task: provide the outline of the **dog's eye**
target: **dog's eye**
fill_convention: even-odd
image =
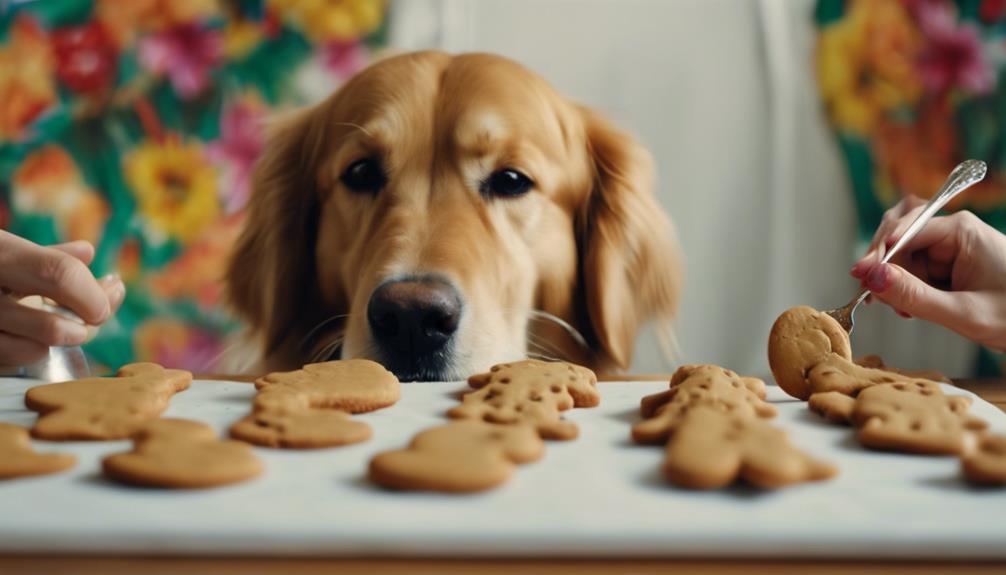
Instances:
[[[374,193],[380,190],[387,182],[386,174],[378,161],[372,158],[365,158],[356,161],[349,165],[340,177],[340,179],[349,189],[359,192]]]
[[[526,193],[533,187],[534,182],[524,174],[512,168],[506,168],[495,172],[490,175],[488,179],[483,182],[481,192],[485,195],[508,197],[518,196]]]

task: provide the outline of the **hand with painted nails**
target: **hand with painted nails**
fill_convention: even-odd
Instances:
[[[911,195],[886,212],[866,255],[853,266],[851,274],[862,281],[875,298],[889,305],[905,317],[917,317],[940,324],[979,343],[998,350],[1006,350],[1006,236],[982,221],[971,212],[961,211],[948,216],[935,217],[886,264],[879,263],[884,254],[899,238],[924,207],[924,200]]]
[[[120,306],[125,296],[125,288],[121,280],[113,276],[97,280],[87,267],[95,255],[91,243],[80,241],[43,247],[0,229],[0,366],[6,367],[27,365],[44,358],[50,346],[69,346],[84,344],[94,332],[93,326],[99,326],[111,318]],[[86,325],[28,305],[29,296],[45,297],[74,312]]]

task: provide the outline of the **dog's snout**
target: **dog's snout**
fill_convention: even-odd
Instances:
[[[434,352],[445,346],[458,327],[462,306],[459,294],[449,283],[435,279],[408,279],[385,283],[372,293],[367,310],[367,317],[373,336],[382,349],[389,353],[414,357]]]

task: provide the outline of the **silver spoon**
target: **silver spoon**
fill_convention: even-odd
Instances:
[[[889,251],[882,258],[881,263],[886,263],[906,244],[917,235],[929,220],[952,199],[962,192],[980,181],[985,177],[987,170],[986,164],[979,160],[966,160],[955,167],[939,191],[931,198],[917,218],[912,223]],[[823,312],[836,320],[848,333],[852,333],[854,326],[854,313],[859,304],[863,302],[870,293],[868,289],[862,288],[855,298],[845,306]]]

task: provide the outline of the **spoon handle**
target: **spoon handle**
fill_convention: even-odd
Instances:
[[[957,166],[948,177],[941,188],[929,201],[923,210],[881,260],[882,263],[886,263],[906,244],[917,235],[929,220],[952,199],[962,192],[983,179],[987,171],[986,164],[979,160],[966,160]]]

